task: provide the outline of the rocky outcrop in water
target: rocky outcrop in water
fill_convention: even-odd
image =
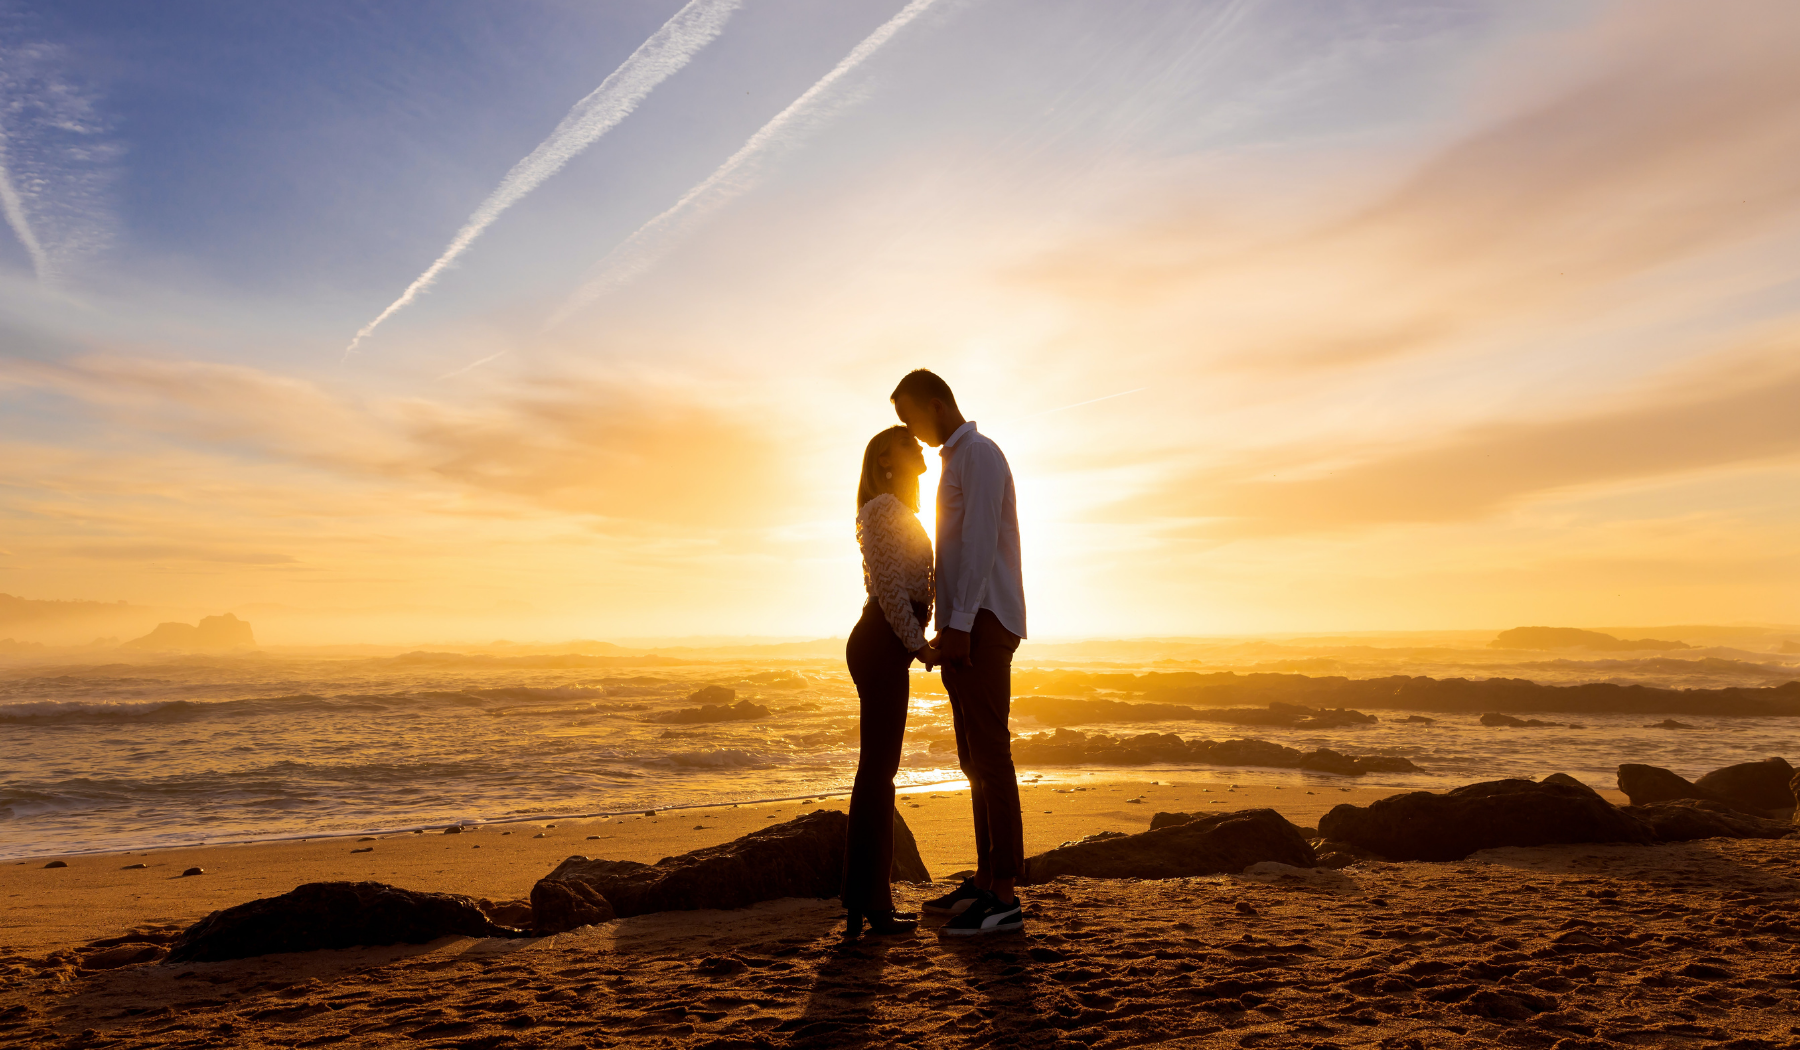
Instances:
[[[1026,859],[1020,885],[1044,883],[1062,874],[1094,878],[1131,878],[1160,879],[1239,873],[1252,864],[1269,861],[1300,867],[1310,867],[1316,862],[1312,848],[1298,829],[1272,809],[1254,809],[1222,814],[1196,815],[1137,834],[1099,837],[1067,844]],[[1159,819],[1177,815],[1159,814]]]
[[[1576,649],[1592,651],[1667,651],[1694,648],[1685,642],[1650,639],[1625,640],[1602,632],[1570,628],[1538,627],[1521,627],[1503,631],[1489,644],[1491,648],[1504,649],[1538,650]]]
[[[448,935],[479,937],[524,937],[523,931],[493,923],[471,898],[452,894],[415,892],[376,882],[324,882],[305,884],[280,896],[257,900],[215,912],[186,930],[171,946],[167,962],[219,961],[278,953],[405,943],[424,943]]]
[[[162,622],[149,634],[123,644],[120,648],[150,650],[212,650],[253,649],[256,645],[251,625],[232,614],[204,617],[195,625],[177,622]]]
[[[1489,713],[1481,716],[1480,722],[1483,726],[1513,728],[1583,728],[1578,725],[1529,719],[1521,719],[1501,713]]]
[[[767,707],[744,700],[733,704],[721,705],[705,704],[698,708],[683,709],[647,717],[647,721],[660,724],[694,724],[757,720],[768,718],[771,713]]]
[[[1337,805],[1319,821],[1319,831],[1326,839],[1344,842],[1392,860],[1457,860],[1484,848],[1601,842],[1647,843],[1654,840],[1649,829],[1586,787],[1512,779],[1466,785],[1442,794],[1420,791],[1380,799],[1367,806]]]
[[[1017,674],[1015,679],[1021,695],[1036,690],[1064,693],[1098,688],[1139,695],[1148,702],[1218,708],[1258,707],[1277,702],[1320,708],[1380,709],[1474,714],[1490,712],[1607,712],[1668,715],[1743,716],[1800,715],[1800,680],[1768,688],[1678,689],[1596,683],[1567,686],[1544,685],[1523,678],[1438,679],[1400,675],[1364,679],[1285,673],[1190,672],[1106,673],[1060,671]]]
[[[1265,741],[1250,739],[1213,740],[1207,739],[1184,740],[1175,734],[1149,733],[1120,738],[1059,728],[1055,732],[1015,738],[1012,749],[1015,762],[1026,766],[1091,764],[1127,766],[1165,763],[1176,764],[1265,767],[1299,769],[1353,776],[1370,773],[1418,771],[1410,760],[1395,756],[1346,756],[1327,748],[1306,752]],[[934,741],[933,750],[953,750],[954,742]]]
[[[1015,699],[1011,709],[1014,715],[1029,716],[1044,724],[1057,727],[1097,723],[1187,721],[1204,721],[1239,725],[1310,729],[1325,729],[1378,723],[1378,718],[1358,711],[1343,709],[1318,709],[1300,705],[1276,702],[1260,708],[1208,708],[1182,704],[1133,703],[1102,699],[1074,699],[1055,697],[1028,696]]]

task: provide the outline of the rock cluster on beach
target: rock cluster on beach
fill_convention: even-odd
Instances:
[[[1659,767],[1631,764],[1619,766],[1619,785],[1633,804],[1619,808],[1573,778],[1558,774],[1537,782],[1518,778],[1467,785],[1444,793],[1414,791],[1379,800],[1368,806],[1340,805],[1321,818],[1318,831],[1331,843],[1342,843],[1360,852],[1392,860],[1457,860],[1484,849],[1578,843],[1636,843],[1675,842],[1717,837],[1784,838],[1794,834],[1795,792],[1793,771],[1782,758],[1725,767],[1700,779],[1715,786],[1710,790]],[[1754,805],[1763,802],[1786,802],[1782,807]],[[1780,795],[1770,789],[1779,782]]]
[[[756,902],[785,897],[829,897],[838,894],[843,875],[849,818],[839,810],[818,810],[720,845],[666,858],[653,865],[570,856],[534,886],[531,898],[533,928],[540,933],[553,933],[601,921],[664,911],[743,907]],[[897,881],[930,881],[911,832],[897,810],[894,816],[894,876]]]
[[[1201,739],[1183,740],[1179,735],[1149,733],[1117,738],[1101,734],[1089,734],[1059,728],[1055,732],[1015,738],[1013,745],[1014,762],[1030,766],[1182,764],[1284,768],[1353,776],[1371,773],[1419,771],[1410,760],[1395,756],[1348,756],[1324,747],[1308,752],[1265,741],[1252,739]],[[953,750],[953,741],[934,742],[933,750]]]
[[[605,929],[531,941],[452,941],[428,948],[354,950],[250,964],[185,965],[154,976],[139,969],[75,970],[76,949],[30,963],[51,977],[0,982],[0,1046],[333,1046],[742,1048],[987,1047],[1224,1047],[1479,1050],[1501,1047],[1585,1050],[1638,1046],[1763,1050],[1792,1047],[1800,1004],[1800,900],[1790,879],[1791,843],[1723,841],[1662,846],[1570,846],[1521,851],[1455,864],[1371,864],[1329,874],[1294,868],[1204,879],[1121,881],[1063,877],[1031,889],[1025,935],[939,940],[928,935],[845,948],[837,942],[841,916],[833,901],[780,901],[737,912],[640,917],[626,935]],[[942,886],[903,891],[902,907],[942,892]]]

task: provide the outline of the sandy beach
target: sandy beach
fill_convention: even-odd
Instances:
[[[1241,875],[1165,880],[1061,879],[1025,890],[1029,923],[1024,934],[940,942],[929,918],[918,936],[839,945],[836,901],[787,898],[736,911],[664,912],[527,940],[444,938],[430,944],[265,956],[232,962],[80,969],[76,946],[138,926],[186,924],[209,910],[320,879],[377,879],[412,888],[512,899],[569,853],[642,860],[721,841],[811,807],[788,802],[595,821],[487,826],[474,830],[69,858],[66,869],[14,863],[0,871],[6,910],[6,989],[0,993],[0,1046],[603,1046],[750,1047],[803,1046],[1382,1047],[1728,1047],[1739,1050],[1800,1045],[1800,881],[1793,876],[1791,841],[1715,840],[1660,846],[1588,845],[1489,850],[1452,864],[1363,862],[1338,870],[1256,865]],[[1028,851],[1101,830],[1139,831],[1156,811],[1222,802],[1234,809],[1270,804],[1301,825],[1343,800],[1366,805],[1382,788],[1304,792],[1202,781],[1046,782],[1026,788]],[[947,786],[911,794],[903,804],[934,876],[947,877],[962,857],[962,797]],[[941,884],[897,886],[904,907],[941,891]]]
[[[66,857],[67,868],[44,869],[49,857],[0,865],[0,941],[15,949],[37,951],[87,942],[146,923],[191,923],[211,911],[316,881],[374,880],[419,890],[501,900],[525,898],[534,882],[571,854],[643,862],[718,844],[814,807],[845,808],[845,796],[814,796],[814,800],[662,811],[658,815],[484,825],[449,836],[438,830],[371,837],[358,836]],[[1021,787],[1028,855],[1098,831],[1143,831],[1158,810],[1275,808],[1299,825],[1310,826],[1331,806],[1344,802],[1363,804],[1393,792],[1384,788],[1344,787],[1338,778],[1322,778],[1315,789],[1259,784],[1247,773],[1240,781],[1187,778],[1159,783],[1125,779],[1098,783],[1050,778]],[[973,868],[966,791],[951,784],[901,793],[899,803],[933,877]],[[204,869],[203,876],[181,877],[192,866]]]

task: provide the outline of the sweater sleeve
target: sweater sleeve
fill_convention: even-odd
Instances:
[[[912,600],[906,586],[904,568],[905,548],[901,530],[904,523],[899,516],[907,513],[897,500],[889,498],[870,512],[862,534],[863,555],[871,594],[879,604],[891,628],[910,653],[925,647],[926,639],[912,606]]]

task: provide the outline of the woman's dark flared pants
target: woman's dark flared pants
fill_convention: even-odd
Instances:
[[[913,658],[891,628],[878,604],[871,601],[848,639],[846,654],[848,668],[859,695],[861,719],[860,757],[851,796],[842,898],[845,908],[866,913],[892,910],[891,874],[893,851],[894,780],[901,759],[909,696],[909,668]],[[924,623],[927,607],[915,604],[915,614]]]

